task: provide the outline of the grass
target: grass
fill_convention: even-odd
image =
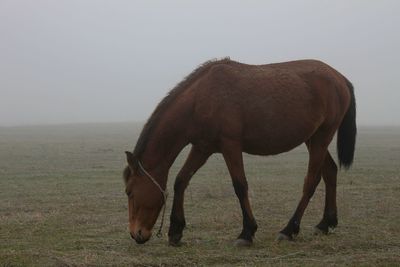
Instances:
[[[287,223],[300,197],[308,158],[305,148],[301,147],[279,156],[267,157],[245,156],[245,161],[253,209],[259,226],[254,246],[250,248],[237,248],[232,245],[241,228],[241,212],[224,161],[220,155],[214,155],[194,177],[186,193],[185,208],[188,225],[183,237],[184,245],[177,248],[167,246],[168,219],[161,239],[154,237],[145,245],[139,246],[132,241],[127,231],[127,204],[121,173],[125,164],[124,151],[133,147],[142,125],[132,124],[101,124],[0,128],[0,266],[191,266],[195,265],[242,266],[282,266],[361,265],[370,266],[381,265],[400,266],[400,128],[360,128],[355,163],[350,171],[338,173],[338,197],[339,227],[329,236],[313,236],[313,227],[321,219],[324,202],[324,185],[319,186],[303,218],[301,231],[295,242],[275,242],[276,233]],[[172,167],[168,186],[171,193],[174,179],[187,153],[186,149]],[[172,198],[170,194],[167,210],[169,214]]]

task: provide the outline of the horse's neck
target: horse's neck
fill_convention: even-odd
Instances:
[[[184,136],[183,126],[176,127],[169,127],[166,125],[159,125],[155,131],[153,132],[151,137],[142,156],[142,160],[147,169],[159,178],[159,182],[165,186],[169,170],[178,155],[184,147],[188,144],[187,138],[188,137]]]

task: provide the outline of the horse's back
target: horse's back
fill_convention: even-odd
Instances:
[[[334,110],[340,100],[340,92],[337,92],[337,84],[341,83],[340,74],[324,63],[314,60],[302,60],[289,62],[264,65],[248,65],[232,61],[214,65],[197,85],[195,116],[197,121],[201,124],[201,131],[206,131],[209,138],[214,139],[228,138],[240,140],[244,151],[254,154],[275,154],[290,150],[307,140],[323,124],[336,124],[335,119],[343,115]]]

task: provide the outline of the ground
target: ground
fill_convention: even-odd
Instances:
[[[167,219],[162,238],[153,237],[146,245],[137,245],[130,237],[127,230],[127,204],[122,177],[122,170],[125,165],[124,151],[133,149],[142,125],[132,123],[98,124],[0,128],[0,266],[187,266],[200,265],[237,266],[368,265],[400,265],[400,128],[376,128],[360,127],[354,166],[348,171],[340,171],[338,181],[338,202],[339,226],[328,236],[313,236],[313,227],[322,218],[324,197],[324,185],[320,184],[303,218],[300,234],[294,242],[276,242],[275,237],[291,216],[300,197],[308,158],[306,150],[303,146],[282,155],[270,157],[244,156],[253,210],[259,226],[253,247],[248,248],[235,248],[233,243],[241,228],[241,211],[232,186],[229,175],[221,155],[214,155],[194,177],[187,191],[185,205],[187,228],[184,232],[183,246],[177,248],[168,246],[167,238],[168,220],[172,198],[172,189],[174,178],[187,153],[186,148],[172,167],[168,184],[170,195],[167,206]],[[330,149],[335,156],[335,140]]]

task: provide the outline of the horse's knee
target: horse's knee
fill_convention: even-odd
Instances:
[[[181,192],[185,190],[188,185],[188,179],[182,176],[178,176],[175,181],[174,186],[174,191],[177,192]]]
[[[233,185],[236,195],[240,198],[241,198],[247,195],[248,189],[248,184],[246,180],[242,181],[238,180],[233,180]]]

